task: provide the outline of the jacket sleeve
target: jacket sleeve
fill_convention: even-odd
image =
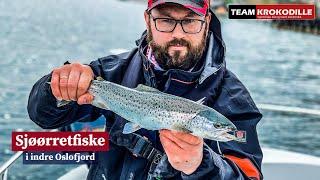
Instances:
[[[256,130],[256,127],[262,116],[250,96],[248,91],[236,77],[231,72],[227,71],[224,78],[219,95],[216,98],[212,107],[224,115],[229,119],[237,126],[238,130],[245,131],[246,133],[246,142],[244,143],[232,141],[227,142],[205,141],[203,153],[204,153],[202,162],[195,172],[189,175],[182,173],[181,176],[184,179],[210,179],[233,180],[252,179],[259,180],[263,178],[261,172],[262,152],[260,147]]]
[[[56,100],[51,91],[50,85],[46,82],[51,82],[51,74],[48,74],[36,82],[31,91],[29,96],[27,109],[30,119],[43,128],[47,129],[51,129],[66,126],[76,121],[93,121],[103,114],[108,117],[113,115],[111,111],[102,110],[91,105],[79,105],[75,102],[72,102],[64,106],[58,108],[56,105]],[[117,83],[120,83],[127,66],[129,60],[136,50],[134,50],[130,53],[125,53],[118,55],[114,55],[105,57],[91,62],[89,66],[91,67],[95,75],[95,77],[100,76],[106,80]]]

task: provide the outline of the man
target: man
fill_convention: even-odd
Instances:
[[[219,21],[209,8],[209,0],[149,0],[147,9],[144,14],[147,30],[137,42],[138,47],[127,53],[101,58],[86,65],[75,63],[65,65],[55,69],[48,75],[40,79],[34,86],[29,97],[28,110],[31,119],[40,126],[44,128],[55,128],[68,125],[76,121],[93,121],[103,114],[106,118],[106,129],[110,134],[110,151],[97,154],[97,162],[90,167],[88,179],[222,179],[262,179],[260,170],[262,158],[262,154],[257,137],[256,126],[262,116],[256,107],[245,87],[225,66],[225,48],[221,35]],[[194,100],[198,100],[206,96],[204,104],[213,108],[223,114],[235,124],[239,130],[246,131],[247,143],[231,142],[221,143],[200,138],[187,133],[164,130],[156,131],[140,130],[135,134],[122,135],[122,130],[126,120],[111,112],[94,107],[90,105],[94,97],[87,92],[90,83],[96,76],[100,76],[107,80],[132,88],[139,84],[143,84],[154,87],[166,93],[172,94]],[[74,102],[60,108],[56,107],[56,99],[73,100]],[[51,82],[50,86],[45,82]]]

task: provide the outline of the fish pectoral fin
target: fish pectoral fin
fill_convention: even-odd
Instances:
[[[130,122],[126,123],[123,130],[123,134],[129,134],[134,132],[140,129],[141,129],[140,125]]]
[[[181,131],[187,133],[193,134],[193,132],[187,129],[183,128],[182,127]]]
[[[162,92],[155,88],[151,87],[141,84],[139,84],[135,89],[135,90],[147,92],[155,92],[162,93]]]
[[[198,104],[204,104],[206,97],[204,97],[202,98],[195,102]]]
[[[193,133],[193,132],[185,128],[180,126],[175,125],[171,127],[173,128],[171,129],[175,130],[187,133]]]

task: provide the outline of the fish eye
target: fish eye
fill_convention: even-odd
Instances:
[[[222,128],[222,124],[218,123],[214,124],[214,127],[218,129],[221,128]]]

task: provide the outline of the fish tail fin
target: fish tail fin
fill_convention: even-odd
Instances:
[[[58,100],[57,98],[56,102],[56,106],[59,107],[61,107],[66,105],[70,103],[72,101],[62,100]],[[46,84],[51,85],[51,82],[46,82]]]
[[[95,78],[97,79],[95,80],[101,81],[105,81],[101,76],[99,76]]]
[[[61,107],[66,105],[70,103],[72,101],[62,100],[58,100],[56,101],[57,107]]]

